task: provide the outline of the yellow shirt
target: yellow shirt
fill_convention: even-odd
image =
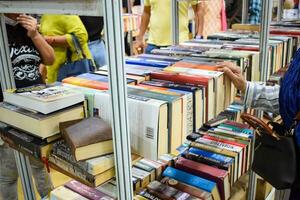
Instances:
[[[172,26],[171,0],[145,0],[144,5],[151,7],[151,12],[149,30],[149,36],[148,43],[153,44],[159,46],[167,46],[172,44]],[[188,41],[189,37],[189,32],[188,25],[189,21],[188,10],[190,5],[196,5],[198,1],[196,0],[188,0],[183,2],[179,2],[179,22],[180,42]]]
[[[77,36],[82,48],[84,53],[88,59],[92,59],[92,57],[88,47],[88,35],[86,30],[82,22],[78,16],[72,15],[47,15],[42,15],[41,21],[41,25],[40,32],[45,36],[57,36],[66,35],[67,41],[70,47],[72,53],[71,60],[74,61],[78,60],[79,58],[75,52],[74,45],[73,45],[71,33]],[[47,82],[51,83],[56,82],[59,69],[66,61],[67,57],[66,58],[67,47],[53,47],[55,52],[56,59],[53,65],[47,67]]]

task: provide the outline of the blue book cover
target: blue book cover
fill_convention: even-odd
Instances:
[[[180,61],[181,59],[180,57],[170,56],[157,55],[153,54],[141,54],[137,56],[138,58],[147,59],[153,59],[163,61],[170,62],[174,63]]]
[[[188,173],[181,170],[176,169],[171,167],[169,167],[163,172],[163,176],[171,178],[184,183],[195,187],[201,189],[210,193],[212,193],[212,192],[216,186],[216,183],[202,178]]]
[[[207,151],[201,149],[193,148],[193,147],[189,149],[189,152],[200,156],[206,157],[211,159],[216,160],[220,162],[225,164],[232,163],[234,159],[223,155]]]
[[[128,58],[125,60],[126,64],[131,64],[135,65],[148,66],[153,67],[164,68],[169,66],[173,64],[172,62],[161,61],[157,60],[146,59],[134,58]]]
[[[104,82],[108,83],[109,79],[108,80],[108,76],[104,75],[97,74],[91,73],[86,73],[76,76],[79,78],[88,79],[86,80],[91,80],[95,81]],[[127,77],[127,84],[134,82],[136,81],[132,79],[128,79]]]

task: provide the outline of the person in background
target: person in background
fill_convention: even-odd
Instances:
[[[7,31],[10,56],[12,63],[12,68],[15,81],[17,88],[27,87],[42,83],[41,75],[39,72],[39,67],[41,63],[48,65],[53,64],[55,57],[53,49],[38,32],[37,23],[36,19],[28,15],[12,14],[5,14],[5,22]],[[17,200],[18,198],[17,182],[18,178],[18,173],[13,150],[0,139],[0,200]],[[43,163],[32,159],[30,161],[37,189],[42,198],[46,197],[53,187],[49,175],[45,169]],[[1,93],[0,101],[3,101],[2,90],[1,88],[0,95]]]
[[[59,69],[62,65],[66,63],[67,59],[67,50],[69,49],[72,53],[71,57],[71,61],[75,61],[81,58],[75,53],[74,43],[73,45],[72,34],[74,34],[78,39],[80,43],[84,53],[87,58],[92,60],[92,56],[90,51],[88,47],[88,34],[82,22],[78,16],[72,15],[58,15],[46,14],[41,17],[41,22],[40,20],[41,25],[40,30],[42,34],[45,38],[48,43],[54,48],[56,59],[53,65],[47,65],[47,83],[52,83],[56,81]]]
[[[281,86],[277,85],[273,86],[268,86],[264,83],[254,82],[247,82],[242,73],[240,68],[234,64],[229,62],[220,63],[220,68],[219,70],[224,72],[232,81],[236,88],[243,93],[244,103],[246,107],[253,108],[264,111],[271,112],[277,114],[281,114],[285,127],[290,127],[294,122],[294,120],[300,111],[300,91],[299,87],[300,83],[300,68],[299,64],[300,54],[300,50],[298,50],[294,59],[295,62],[292,62],[286,74],[282,81]],[[296,184],[291,190],[290,200],[300,200],[300,177],[298,173],[298,178],[296,178]],[[298,151],[300,154],[300,125],[298,121],[295,130],[296,138],[296,142],[298,145]],[[298,166],[299,171],[300,170],[300,166]]]
[[[160,48],[166,46],[172,45],[171,28],[171,18],[172,20],[171,11],[171,0],[144,0],[144,9],[142,17],[141,25],[139,34],[136,38],[135,47],[138,51],[140,50],[144,51],[146,46],[144,36],[149,26],[149,38],[147,42],[147,47],[145,51],[146,53],[150,53],[154,49]],[[189,22],[188,13],[189,6],[193,5],[193,9],[197,18],[197,8],[198,0],[192,0],[190,1],[179,1],[179,22],[180,42],[189,40],[189,30],[188,26]]]
[[[249,24],[258,24],[260,23],[261,13],[261,6],[262,8],[261,0],[250,0],[249,3],[249,12],[248,10],[249,16]]]
[[[206,38],[211,34],[227,30],[227,21],[225,9],[225,4],[224,0],[211,0],[209,1],[200,1],[199,5],[198,6],[198,24],[199,22],[198,30],[199,28],[197,37],[202,38]]]
[[[79,16],[84,25],[87,31],[88,35],[88,46],[91,53],[93,57],[95,64],[98,69],[106,65],[106,52],[105,45],[104,41],[102,37],[102,33],[104,25],[103,17]]]

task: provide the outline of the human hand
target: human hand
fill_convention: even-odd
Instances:
[[[218,63],[218,65],[219,69],[217,70],[224,72],[226,76],[228,76],[238,90],[240,90],[243,92],[245,92],[247,85],[247,83],[244,76],[242,74],[240,67],[236,66],[234,63],[230,62],[220,62],[222,63]]]
[[[135,54],[139,54],[143,53],[146,45],[145,44],[144,38],[139,36],[137,37],[136,38],[136,42],[135,40],[133,47],[134,45],[134,51],[137,53]]]
[[[17,16],[17,20],[27,31],[27,36],[31,38],[32,39],[39,34],[38,29],[38,24],[36,19],[31,16],[23,14],[21,14],[21,16],[20,14],[18,18]]]

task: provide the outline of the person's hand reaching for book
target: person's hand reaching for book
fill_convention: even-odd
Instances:
[[[221,71],[225,73],[225,75],[229,77],[237,89],[242,91],[243,92],[245,91],[247,86],[247,82],[242,74],[240,67],[236,66],[234,63],[230,62],[220,62],[222,63],[218,63],[219,71]]]

